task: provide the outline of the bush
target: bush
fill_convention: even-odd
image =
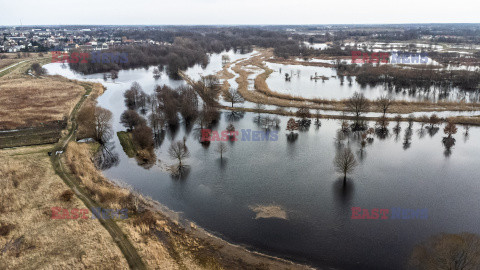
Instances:
[[[11,231],[15,228],[15,226],[11,224],[1,224],[0,227],[0,236],[8,236]]]
[[[60,196],[60,200],[66,202],[72,201],[71,200],[74,194],[74,192],[70,190],[65,190]]]
[[[148,210],[141,214],[140,214],[135,218],[134,223],[135,226],[139,226],[144,225],[149,227],[153,227],[156,223],[156,219],[154,215],[151,211]]]

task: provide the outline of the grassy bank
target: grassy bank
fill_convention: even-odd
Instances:
[[[55,172],[52,168],[47,152],[52,150],[53,145],[26,147],[14,149],[0,150],[0,174],[3,178],[0,182],[0,241],[0,269],[67,269],[78,268],[93,269],[97,268],[110,269],[128,269],[128,265],[123,255],[108,233],[96,219],[60,220],[51,219],[51,207],[58,207],[70,209],[82,209],[87,207],[77,197],[69,195],[70,189]]]
[[[136,156],[137,154],[136,148],[133,142],[132,135],[130,132],[122,131],[118,131],[117,134],[118,138],[123,149],[129,158],[132,158]]]

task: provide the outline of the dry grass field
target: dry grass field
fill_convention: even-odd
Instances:
[[[47,63],[51,60],[47,54],[40,58],[37,54],[31,53],[29,57],[23,57],[18,59],[14,58],[16,54],[6,54],[9,58],[0,60],[5,62],[17,62],[24,61],[13,68],[9,69],[7,74],[1,74],[0,81],[0,116],[0,130],[5,130],[29,127],[37,127],[49,122],[62,120],[69,115],[74,106],[78,101],[81,95],[85,93],[85,89],[77,82],[58,76],[47,76],[35,77],[27,74],[27,71],[34,62],[42,64]]]
[[[13,129],[21,127],[32,127],[39,126],[50,121],[61,120],[67,117],[85,90],[82,86],[73,81],[57,76],[49,76],[40,78],[24,75],[22,76],[7,76],[0,78],[0,108],[0,130],[4,130]]]
[[[84,204],[75,196],[65,199],[60,196],[70,188],[54,173],[47,152],[51,150],[51,145],[27,147],[0,151],[0,269],[128,269],[128,265],[121,252],[108,233],[96,219],[61,220],[51,219],[51,207],[74,208],[85,208]]]

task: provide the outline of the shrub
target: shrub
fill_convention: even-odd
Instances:
[[[71,200],[74,194],[74,192],[70,190],[65,190],[60,196],[60,200],[66,202],[72,201]]]
[[[0,227],[0,236],[8,236],[11,231],[15,228],[15,226],[11,224],[1,224]]]

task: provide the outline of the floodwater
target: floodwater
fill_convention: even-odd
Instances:
[[[337,100],[346,99],[352,96],[353,92],[361,92],[369,99],[373,100],[384,95],[388,95],[392,98],[397,100],[416,101],[463,101],[467,102],[478,101],[480,96],[478,91],[462,91],[456,88],[451,90],[446,93],[437,89],[432,89],[427,92],[419,90],[413,93],[406,90],[397,91],[393,90],[386,90],[383,85],[372,86],[368,86],[363,87],[357,83],[354,76],[351,77],[351,83],[345,75],[343,83],[337,75],[336,70],[332,68],[324,67],[296,65],[289,65],[274,63],[267,63],[268,67],[275,71],[266,80],[270,89],[275,92],[308,98],[317,98]],[[325,80],[319,79],[311,79],[316,76],[324,76],[329,78]],[[285,74],[289,74],[291,77],[290,81],[285,80]]]
[[[288,141],[285,130],[288,117],[280,117],[281,123],[276,140],[227,142],[228,150],[221,159],[215,149],[219,142],[212,142],[208,148],[198,142],[198,127],[181,124],[177,130],[166,130],[164,139],[156,150],[158,162],[149,169],[138,166],[136,160],[127,158],[116,136],[108,146],[119,161],[106,167],[104,173],[108,178],[131,186],[206,229],[228,240],[260,251],[320,267],[331,267],[335,269],[404,269],[414,245],[442,232],[453,233],[467,232],[480,233],[480,213],[474,209],[480,202],[480,186],[478,182],[480,154],[480,128],[470,128],[466,136],[464,127],[459,127],[454,147],[448,149],[442,144],[443,128],[428,129],[415,122],[410,130],[404,122],[396,133],[391,122],[387,136],[377,136],[362,149],[358,134],[337,137],[340,123],[334,120],[323,120],[320,127],[313,125],[307,130],[301,131],[295,141]],[[99,105],[112,111],[114,133],[125,129],[119,123],[120,114],[126,109],[123,99],[123,92],[128,89],[133,81],[137,81],[147,93],[152,93],[156,84],[166,84],[173,87],[184,85],[183,81],[170,80],[164,73],[158,81],[153,78],[153,68],[120,71],[118,80],[104,82],[101,74],[82,76],[61,67],[61,63],[45,65],[50,74],[58,73],[68,77],[102,82],[108,89],[98,100]],[[413,220],[392,219],[382,220],[351,220],[351,207],[428,209],[428,218]],[[192,156],[184,161],[189,167],[189,172],[181,179],[172,178],[164,167],[176,164],[167,154],[168,147],[174,141],[184,138]],[[341,176],[335,172],[333,162],[335,154],[344,147],[350,147],[360,164],[343,187]],[[237,130],[262,130],[254,120],[258,114],[222,111],[220,123],[213,129],[221,131],[231,122]]]

